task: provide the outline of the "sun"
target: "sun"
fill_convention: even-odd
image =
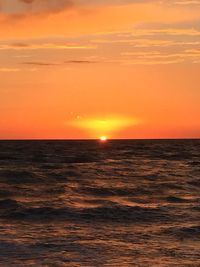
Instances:
[[[101,136],[103,137],[100,137],[100,141],[103,142],[105,142],[109,139],[105,136]]]

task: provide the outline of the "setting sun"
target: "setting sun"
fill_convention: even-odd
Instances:
[[[103,142],[105,142],[109,139],[105,136],[101,136],[103,137],[100,137],[100,141]]]

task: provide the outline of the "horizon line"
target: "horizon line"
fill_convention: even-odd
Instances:
[[[71,139],[73,138],[18,138],[20,139],[16,138],[11,139],[0,139],[0,141],[98,141],[101,139],[97,138],[83,138],[81,139],[77,138]],[[176,137],[178,138],[111,138],[109,139],[108,137],[107,141],[126,141],[137,140],[135,141],[144,140],[200,140],[200,137],[188,137],[182,138]]]

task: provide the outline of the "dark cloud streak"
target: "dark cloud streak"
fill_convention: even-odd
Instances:
[[[94,61],[84,60],[67,60],[69,61],[64,61],[64,62],[59,64],[59,63],[44,62],[42,61],[33,61],[23,62],[19,64],[27,65],[31,65],[44,67],[47,66],[47,67],[50,66],[59,66],[65,64],[87,64],[98,63]]]
[[[63,62],[67,64],[69,63],[70,64],[87,64],[98,63],[96,61],[82,60],[71,60]]]
[[[42,66],[58,66],[59,64],[52,63],[42,62],[22,62],[21,64],[25,65],[29,65]]]

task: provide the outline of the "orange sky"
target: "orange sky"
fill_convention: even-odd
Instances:
[[[200,138],[200,132],[200,48],[200,1],[166,1],[146,0],[138,1],[94,0],[92,5],[88,0],[61,1],[49,0],[35,0],[31,1],[15,0],[0,1],[0,139],[53,138],[75,139],[88,138],[98,138],[105,135],[111,138]]]

